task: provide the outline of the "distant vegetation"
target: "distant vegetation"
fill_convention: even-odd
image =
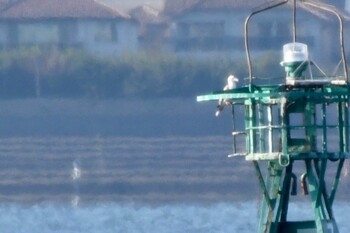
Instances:
[[[198,59],[159,54],[152,54],[144,53],[105,58],[94,56],[78,50],[69,49],[62,51],[47,49],[32,48],[30,49],[19,49],[0,52],[0,98],[19,98],[46,97],[77,98],[86,97],[102,99],[108,98],[137,97],[147,98],[164,97],[186,97],[221,89],[225,83],[228,74],[233,73],[241,79],[240,85],[246,84],[247,67],[244,56],[240,61],[233,61],[227,58],[213,59]],[[253,70],[265,77],[280,77],[282,70],[278,63],[280,59],[278,54],[267,54],[257,59]]]

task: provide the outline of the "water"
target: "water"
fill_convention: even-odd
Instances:
[[[2,204],[0,207],[0,220],[1,232],[6,233],[17,233],[36,232],[49,233],[53,232],[68,233],[82,232],[91,233],[96,232],[113,233],[117,232],[124,233],[144,233],[148,232],[175,233],[183,232],[190,233],[199,233],[204,232],[223,233],[230,232],[249,233],[256,232],[257,226],[257,210],[256,203],[252,202],[243,202],[239,203],[218,203],[210,205],[192,205],[185,204],[154,206],[142,206],[129,204],[125,205],[114,203],[106,203],[87,206],[73,207],[69,205],[55,204],[38,204],[30,206],[26,206],[14,204]],[[347,223],[348,214],[343,214],[348,212],[350,205],[349,203],[341,203],[336,205],[336,214],[340,228],[340,232],[350,232],[350,227]],[[305,203],[292,204],[291,218],[303,216],[309,217],[309,215],[304,213]]]
[[[85,206],[77,208],[66,206],[51,204],[43,204],[26,207],[15,205],[4,205],[0,207],[0,224],[2,228],[1,232],[44,232],[59,232],[63,233],[74,232],[102,232],[106,233],[125,232],[160,232],[164,233],[193,232],[250,232],[250,230],[255,228],[255,218],[249,220],[249,214],[254,211],[251,204],[245,203],[236,205],[230,204],[217,204],[209,206],[185,205],[171,205],[155,207],[143,206],[122,205],[113,203],[95,205],[93,206]],[[244,214],[238,215],[237,214],[241,208],[248,210]]]
[[[232,152],[230,137],[220,136],[187,137],[183,136],[145,138],[141,137],[51,137],[12,137],[0,138],[0,171],[2,179],[0,181],[0,222],[1,232],[108,232],[170,232],[234,232],[247,233],[256,232],[260,195],[256,178],[252,166],[242,158],[228,159],[226,155]],[[340,196],[345,196],[335,206],[335,212],[341,232],[350,232],[350,227],[347,223],[347,213],[350,208],[346,193],[348,180],[345,176],[340,186]],[[308,199],[293,203],[290,209],[290,219],[312,218]]]
[[[44,136],[48,135],[77,136],[77,135],[93,137],[97,135],[144,137],[155,137],[181,135],[201,136],[206,135],[230,135],[230,128],[226,126],[231,125],[230,112],[227,108],[222,114],[219,119],[214,116],[216,108],[216,103],[206,104],[196,102],[194,97],[187,99],[152,99],[146,100],[134,99],[116,100],[70,99],[33,99],[11,100],[0,100],[0,136],[6,137],[13,136]]]
[[[56,201],[65,201],[75,199],[82,201],[155,202],[204,201],[228,201],[240,199],[243,195],[236,191],[238,186],[245,191],[256,180],[248,180],[242,183],[235,174],[243,174],[248,176],[254,173],[243,159],[229,160],[226,155],[231,153],[230,137],[175,137],[151,138],[129,137],[97,137],[14,137],[0,138],[0,173],[3,178],[0,182],[0,201],[9,201],[34,202],[51,200]]]

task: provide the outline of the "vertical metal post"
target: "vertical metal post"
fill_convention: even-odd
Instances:
[[[335,197],[337,189],[340,179],[341,173],[344,163],[345,160],[344,159],[340,159],[339,162],[335,176],[332,187],[331,193],[329,199],[330,205],[334,205],[333,204]]]
[[[315,108],[315,104],[311,102],[306,102],[305,110],[304,114],[304,118],[305,132],[306,138],[310,147],[309,150],[311,151],[315,151],[316,149],[316,133],[315,129],[316,129],[315,125],[316,119]],[[310,89],[305,91],[311,92],[310,93],[310,94],[314,92],[316,90]]]
[[[253,128],[257,125],[256,120],[256,105],[255,100],[252,100],[251,98],[249,105],[249,117],[248,115],[249,123],[249,153],[252,154],[256,152],[257,152],[256,147],[256,130]]]
[[[236,133],[235,135],[236,131],[235,116],[234,106],[235,107],[233,103],[231,107],[232,115],[232,125],[233,141],[233,153],[236,154],[237,152],[236,137]]]
[[[265,153],[266,151],[265,144],[266,140],[265,133],[266,129],[262,128],[265,124],[265,118],[264,107],[261,102],[257,105],[258,109],[259,127],[259,152],[261,153]]]
[[[318,188],[317,181],[315,177],[312,169],[311,160],[305,160],[306,167],[310,194],[311,195],[312,203],[314,211],[315,221],[317,233],[324,233],[328,232],[324,228],[323,222],[322,220],[323,218],[319,203],[317,202],[317,198],[318,192],[317,194]]]
[[[280,213],[278,212],[276,216],[276,221],[278,220],[277,217],[281,216],[280,217],[280,221],[282,222],[286,222],[287,220],[287,216],[289,203],[290,191],[292,174],[293,166],[293,162],[291,162],[289,166],[287,166],[285,174],[284,182],[282,191],[281,192]]]
[[[266,179],[266,183],[261,172],[260,167],[257,161],[253,161],[253,163],[258,179],[260,186],[262,191],[263,197],[261,204],[260,212],[259,227],[258,232],[261,233],[265,233],[267,232],[267,228],[269,227],[267,223],[268,215],[273,209],[273,205],[270,198],[270,194],[269,191],[271,186],[270,173],[270,166],[268,169],[268,173]]]
[[[349,149],[349,117],[348,106],[348,102],[342,102],[342,106],[343,124],[343,144],[344,144],[343,148],[343,152],[348,151]]]
[[[344,133],[343,110],[343,103],[339,102],[338,105],[338,130],[339,146],[339,150],[342,154],[344,151]]]
[[[279,159],[279,163],[283,166],[288,166],[289,164],[288,144],[289,136],[289,128],[288,130],[289,124],[289,116],[287,112],[288,111],[287,107],[287,99],[286,97],[282,97],[281,100],[281,107],[280,105],[281,110],[280,114],[281,122],[281,146],[282,152]]]
[[[347,96],[345,97],[346,101],[343,105],[344,107],[344,129],[345,127],[344,136],[344,144],[345,144],[344,148],[347,153],[349,150],[349,136],[350,138],[349,131],[349,96]]]
[[[272,120],[272,105],[268,104],[270,105],[267,105],[267,111],[268,127],[268,152],[271,154],[273,151],[273,137]]]
[[[265,181],[262,177],[261,172],[259,178],[259,182],[263,190],[264,198],[262,201],[261,208],[259,227],[259,233],[278,233],[278,222],[274,222],[274,220],[276,205],[280,196],[281,186],[280,188],[282,178],[283,168],[277,163],[271,161],[268,165],[268,172]],[[253,161],[257,171],[259,170],[257,161]]]
[[[327,156],[328,151],[327,140],[327,119],[326,112],[327,114],[326,106],[326,102],[323,102],[322,105],[322,137],[322,146],[323,156]],[[324,93],[324,89],[323,87],[323,91]]]

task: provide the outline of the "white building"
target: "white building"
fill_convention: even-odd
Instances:
[[[196,55],[206,57],[211,55],[228,56],[234,58],[244,57],[245,46],[244,45],[244,23],[246,18],[252,9],[259,6],[266,1],[260,0],[238,0],[234,1],[226,0],[204,0],[200,1],[196,0],[176,1],[168,0],[165,5],[165,14],[172,15],[173,23],[172,31],[173,45],[173,49],[177,54]],[[269,50],[278,51],[282,49],[283,44],[293,41],[292,30],[292,18],[293,12],[290,6],[284,5],[253,17],[249,29],[249,43],[251,51],[256,54]],[[297,41],[308,44],[311,56],[319,59],[329,58],[330,56],[324,48],[330,43],[334,44],[334,38],[329,38],[329,32],[334,35],[332,30],[329,30],[328,23],[314,14],[306,11],[298,10]]]
[[[81,48],[94,53],[109,54],[119,54],[136,51],[138,48],[138,23],[130,18],[130,16],[93,0],[28,0],[24,1],[20,1],[4,6],[0,14],[0,47],[19,47],[38,46],[72,47]]]

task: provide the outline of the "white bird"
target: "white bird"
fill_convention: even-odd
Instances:
[[[235,75],[231,75],[233,74],[229,75],[227,79],[227,83],[223,89],[224,91],[231,90],[236,88],[236,83],[240,80],[234,76]],[[217,118],[218,117],[223,109],[224,109],[225,105],[229,105],[231,104],[229,100],[221,99],[219,99],[217,107],[217,110],[215,114]]]

